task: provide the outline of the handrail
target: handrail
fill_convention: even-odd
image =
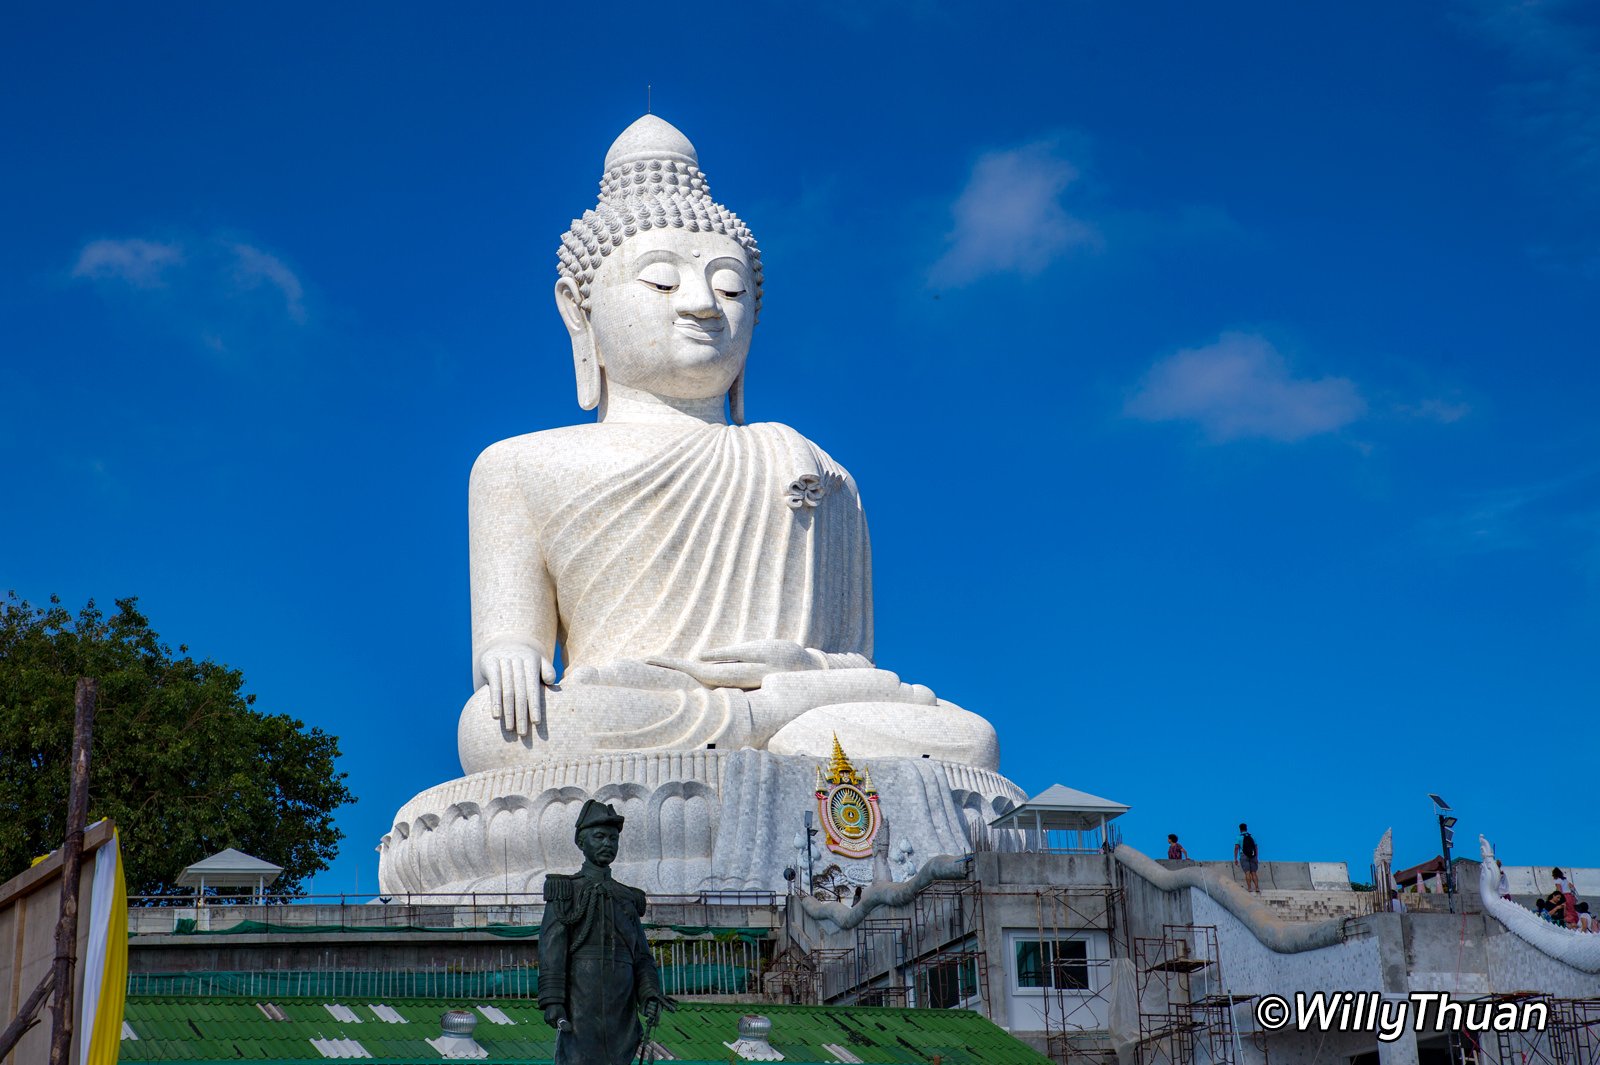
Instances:
[[[500,936],[520,937],[533,934],[541,920],[545,902],[541,893],[421,893],[377,897],[350,894],[241,896],[150,895],[129,897],[129,932],[133,937],[226,934],[311,934],[321,932],[486,932]],[[709,891],[695,894],[648,896],[645,921],[649,924],[683,930],[703,928],[777,927],[778,894],[764,891]]]
[[[490,909],[518,905],[543,905],[543,892],[497,892],[429,893],[413,892],[390,895],[380,893],[256,894],[252,893],[201,895],[183,894],[129,895],[129,905],[152,908],[161,907],[195,908],[201,906],[354,905],[432,905],[456,908],[464,907]],[[775,892],[751,890],[713,890],[690,894],[654,894],[647,896],[650,905],[741,906],[777,907],[779,895]]]

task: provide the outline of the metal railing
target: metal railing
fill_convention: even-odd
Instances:
[[[330,933],[337,932],[450,932],[479,931],[508,935],[537,926],[543,918],[543,894],[495,892],[472,894],[411,894],[388,896],[338,894],[283,896],[129,896],[129,930],[131,935]],[[782,921],[777,894],[757,891],[711,891],[688,895],[651,895],[647,904],[645,923],[673,927],[776,929]]]

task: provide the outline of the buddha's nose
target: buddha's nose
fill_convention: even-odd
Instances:
[[[699,319],[707,319],[721,317],[721,312],[709,286],[702,281],[692,280],[682,284],[679,290],[677,306],[677,313]]]

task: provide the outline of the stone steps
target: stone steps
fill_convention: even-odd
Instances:
[[[1372,912],[1371,894],[1366,892],[1315,890],[1263,890],[1257,897],[1273,916],[1281,920],[1309,922],[1363,915]]]

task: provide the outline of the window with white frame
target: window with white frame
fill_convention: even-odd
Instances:
[[[1042,938],[1035,936],[1018,936],[1012,940],[1012,971],[1014,987],[1019,990],[1050,989],[1065,991],[1091,991],[1091,961],[1093,957],[1088,939],[1077,937]]]

